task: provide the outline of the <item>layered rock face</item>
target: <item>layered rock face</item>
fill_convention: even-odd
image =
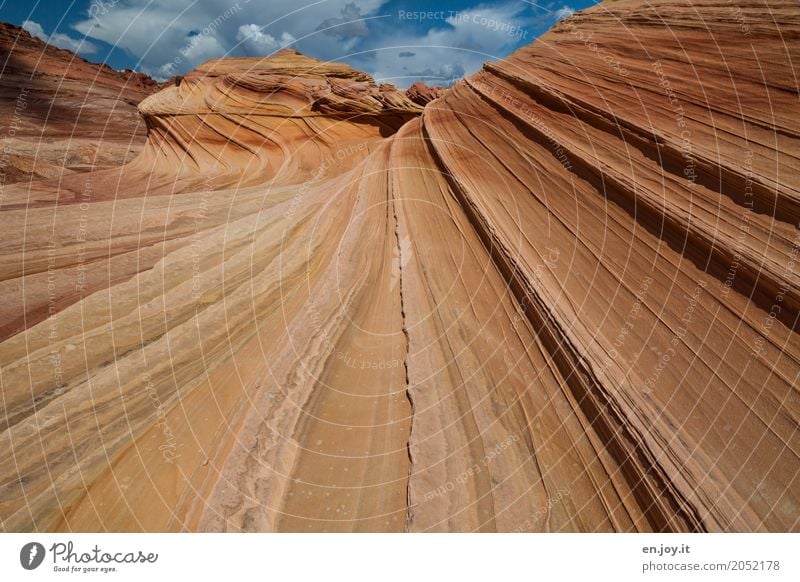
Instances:
[[[3,152],[0,183],[7,184],[34,179],[56,178],[65,174],[118,165],[131,160],[140,153],[145,142],[146,128],[135,108],[138,103],[159,88],[157,83],[144,74],[129,71],[117,72],[107,66],[90,63],[68,51],[48,45],[17,26],[0,23],[0,123]]]
[[[793,65],[799,60],[800,10],[795,2],[737,3],[617,0],[572,16],[532,45],[464,80],[421,109],[410,97],[342,65],[320,63],[288,51],[271,59],[214,60],[140,105],[150,132],[144,152],[130,165],[5,192],[1,254],[3,414],[0,507],[4,530],[377,531],[795,531],[800,529],[798,278],[798,89]]]
[[[228,184],[235,173],[239,176],[238,185],[264,183],[269,180],[272,185],[301,182],[310,178],[322,166],[326,154],[339,161],[352,157],[347,146],[366,151],[366,140],[392,134],[407,121],[420,113],[423,109],[391,85],[376,85],[370,76],[342,64],[320,62],[288,48],[269,59],[220,59],[207,62],[172,86],[143,101],[138,107],[148,124],[150,138],[143,154],[135,162],[136,170],[155,172],[166,170],[183,177],[223,175]]]
[[[439,86],[431,87],[421,82],[416,82],[409,87],[406,91],[408,98],[415,102],[423,106],[440,97],[444,94],[445,89]]]

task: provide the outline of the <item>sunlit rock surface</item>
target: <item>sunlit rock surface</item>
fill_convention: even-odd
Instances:
[[[424,106],[425,105],[444,94],[445,89],[439,86],[431,87],[421,82],[414,82],[406,91],[407,97],[416,103]]]
[[[0,222],[3,423],[0,427],[0,514],[4,530],[219,531],[783,531],[800,529],[798,275],[800,163],[798,93],[800,10],[795,2],[618,1],[575,14],[530,46],[460,82],[422,109],[404,93],[340,64],[321,63],[288,50],[270,59],[223,59],[208,63],[139,105],[149,131],[144,152],[127,166],[5,190]]]

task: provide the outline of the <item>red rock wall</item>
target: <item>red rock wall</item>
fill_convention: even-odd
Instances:
[[[800,526],[798,279],[798,88],[796,77],[800,12],[795,2],[617,1],[574,15],[530,46],[459,83],[420,112],[401,95],[357,72],[283,53],[276,61],[216,60],[142,104],[151,135],[143,156],[124,168],[5,194],[14,205],[0,214],[8,238],[0,246],[0,287],[12,313],[26,316],[7,328],[0,349],[6,419],[0,443],[12,456],[0,459],[0,513],[6,530],[432,531],[796,531]],[[89,287],[73,291],[82,272]]]

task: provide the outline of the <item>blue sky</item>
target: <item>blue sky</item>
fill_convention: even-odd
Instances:
[[[593,0],[563,0],[478,2],[467,0],[429,1],[417,0],[71,0],[0,0],[0,20],[24,26],[29,32],[57,46],[75,51],[91,61],[105,62],[116,69],[133,68],[161,79],[188,71],[209,58],[221,56],[265,56],[288,45],[305,54],[326,60],[342,60],[373,75],[379,81],[405,86],[419,79],[431,84],[447,84],[478,69],[484,61],[500,58],[531,42],[565,14],[597,3]]]

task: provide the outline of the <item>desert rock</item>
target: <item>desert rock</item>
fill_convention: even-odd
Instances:
[[[3,63],[0,73],[0,121],[2,146],[5,153],[0,180],[5,184],[36,179],[56,178],[64,174],[120,165],[135,158],[143,147],[146,135],[145,126],[137,112],[136,104],[159,88],[159,84],[146,75],[128,70],[119,73],[106,65],[93,64],[67,50],[49,45],[16,26],[0,22],[0,53]]]
[[[798,336],[800,125],[795,65],[799,58],[800,11],[793,0],[723,3],[706,0],[617,0],[574,14],[537,41],[454,85],[422,109],[411,96],[342,64],[323,63],[288,50],[270,59],[215,59],[139,104],[149,135],[141,155],[124,166],[6,189],[1,215],[0,274],[4,424],[0,428],[0,514],[4,531],[792,531],[800,530],[800,342]]]

